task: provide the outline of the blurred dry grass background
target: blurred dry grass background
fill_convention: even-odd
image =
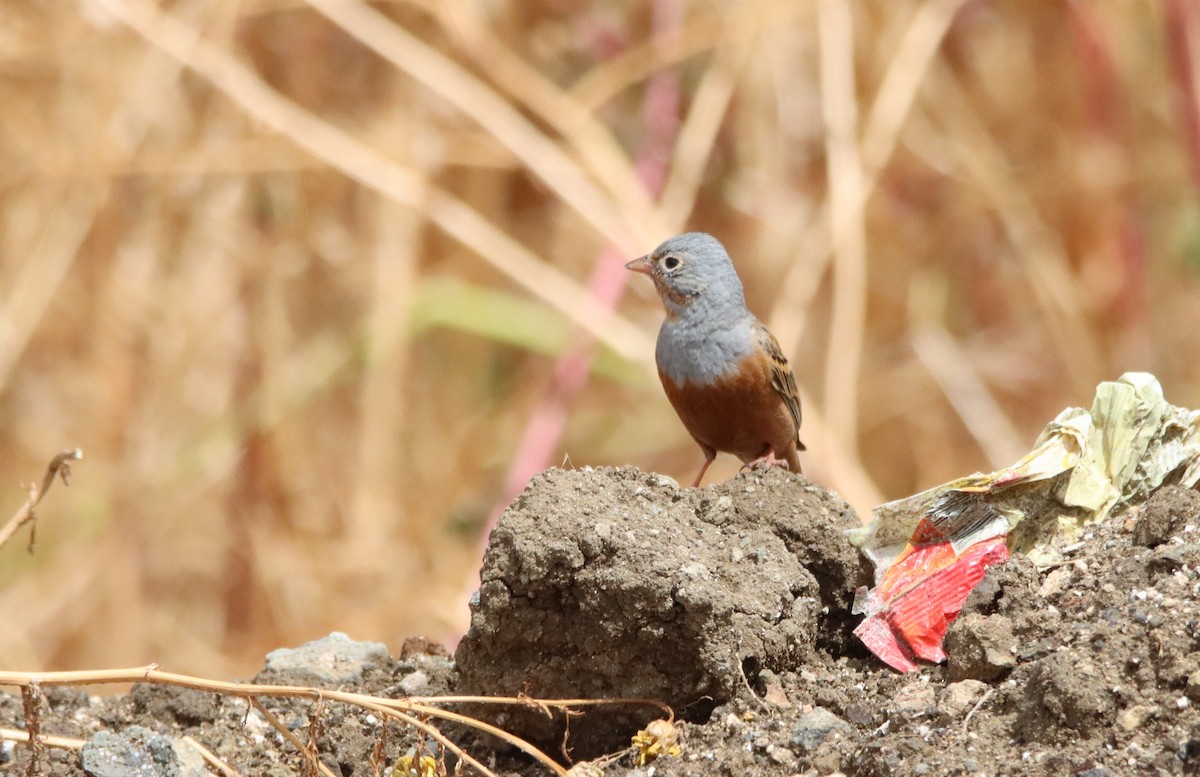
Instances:
[[[45,500],[34,556],[17,541],[0,550],[0,666],[23,669],[100,667],[160,661],[173,670],[248,677],[266,650],[337,630],[397,646],[406,634],[454,637],[488,520],[535,467],[547,464],[629,464],[689,478],[701,457],[667,405],[650,365],[661,308],[646,284],[625,285],[621,263],[687,226],[716,233],[732,250],[755,308],[793,357],[805,397],[806,472],[862,508],[1019,457],[1059,409],[1089,403],[1096,383],[1135,368],[1156,372],[1174,404],[1200,407],[1200,114],[1200,12],[1187,0],[1086,2],[942,0],[542,3],[399,0],[368,6],[329,0],[11,0],[0,6],[0,450],[10,510],[58,449],[83,448],[72,485]],[[727,478],[737,467],[724,456],[709,477]]]

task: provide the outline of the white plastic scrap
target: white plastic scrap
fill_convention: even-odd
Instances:
[[[1081,539],[1086,525],[1106,519],[1114,511],[1141,502],[1168,480],[1190,489],[1200,480],[1200,411],[1175,407],[1165,401],[1159,381],[1151,374],[1134,372],[1098,386],[1091,410],[1068,408],[1044,428],[1030,453],[1011,466],[991,473],[970,475],[906,498],[875,507],[873,523],[851,532],[851,538],[875,564],[877,580],[907,544],[922,519],[929,519],[963,548],[992,537],[1009,535],[1009,549],[1029,555],[1042,568],[1060,561],[1064,550]]]

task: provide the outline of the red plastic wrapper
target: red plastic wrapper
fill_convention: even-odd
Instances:
[[[1085,525],[1108,519],[1116,508],[1138,505],[1165,482],[1177,482],[1186,487],[1200,486],[1200,412],[1167,404],[1157,379],[1147,373],[1125,373],[1118,381],[1099,384],[1091,410],[1068,408],[1047,425],[1030,452],[1010,466],[990,473],[975,473],[874,508],[874,521],[850,535],[876,568],[877,587],[857,591],[853,612],[867,616],[854,632],[882,661],[902,672],[917,668],[916,659],[940,662],[946,658],[942,645],[947,628],[960,612],[965,599],[989,567],[1009,558],[1006,537],[1027,520],[1034,523],[1021,550],[1039,568],[1063,559],[1064,547],[1078,541]]]
[[[905,672],[916,669],[915,657],[937,663],[946,659],[942,644],[948,626],[958,615],[966,598],[989,567],[1007,560],[1009,555],[1004,536],[979,541],[958,555],[949,541],[909,545],[884,573],[875,589],[865,593],[865,598],[855,608],[868,616],[853,632],[879,658],[898,671]]]

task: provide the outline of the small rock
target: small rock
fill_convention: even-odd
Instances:
[[[1136,705],[1121,711],[1117,716],[1117,722],[1125,731],[1132,731],[1138,728],[1147,720],[1157,714],[1158,708],[1153,705]]]
[[[926,714],[936,707],[934,689],[927,684],[918,682],[906,686],[899,691],[893,699],[891,707],[895,713],[913,717]]]
[[[949,718],[956,719],[963,717],[973,706],[986,690],[987,686],[984,682],[972,679],[967,679],[947,685],[941,694],[938,703],[940,711]]]
[[[846,777],[841,771],[842,759],[841,755],[833,746],[822,746],[812,758],[813,767],[816,769],[818,774],[827,775],[830,777]]]
[[[418,670],[405,675],[399,682],[399,686],[406,696],[411,696],[420,695],[429,688],[429,677],[424,671]]]
[[[1195,701],[1200,701],[1200,668],[1189,674],[1186,683],[1185,693],[1187,697]]]
[[[80,756],[83,769],[91,777],[204,777],[208,774],[202,758],[191,748],[181,742],[177,744],[167,737],[140,726],[132,726],[119,733],[101,731],[84,744]]]
[[[1072,575],[1070,569],[1066,567],[1058,567],[1047,574],[1038,592],[1039,596],[1045,598],[1059,593],[1066,589],[1070,581]]]
[[[1063,735],[1063,729],[1086,731],[1113,723],[1115,718],[1112,682],[1105,679],[1103,665],[1097,663],[1087,652],[1076,649],[1065,649],[1020,668],[1026,673],[1022,683],[1022,696],[1017,702],[1016,732],[1027,740],[1045,743]]]
[[[810,752],[816,749],[827,737],[832,732],[848,733],[852,730],[850,725],[830,711],[818,706],[801,716],[793,730],[790,738],[791,744],[806,752]]]
[[[444,658],[449,659],[449,654],[445,646],[441,643],[426,637],[418,636],[411,636],[404,639],[399,654],[400,660],[411,659]]]
[[[383,666],[390,666],[391,660],[386,646],[381,643],[353,641],[344,633],[334,632],[324,638],[307,643],[297,648],[284,648],[275,650],[267,654],[263,674],[289,674],[312,678],[315,684],[334,685],[360,681],[367,670]]]
[[[847,706],[844,711],[847,720],[854,725],[864,727],[876,725],[875,712],[869,705],[855,703]]]
[[[1200,545],[1190,543],[1178,545],[1161,545],[1153,550],[1148,563],[1150,571],[1159,574],[1169,574],[1196,563],[1196,559],[1200,557]]]
[[[1187,520],[1200,513],[1200,494],[1193,490],[1176,486],[1165,486],[1154,493],[1145,504],[1134,526],[1133,537],[1135,543],[1148,547],[1152,547],[1162,544],[1175,535],[1181,533]]]
[[[762,668],[758,673],[758,681],[764,686],[781,685],[780,679],[775,672],[768,668]]]
[[[791,750],[781,747],[775,747],[770,750],[769,756],[770,760],[782,766],[789,767],[796,763],[797,757]]]
[[[130,692],[129,697],[139,715],[158,721],[173,720],[184,726],[193,726],[214,721],[219,715],[218,697],[214,694],[179,687],[146,683],[139,683],[134,685]]]
[[[968,614],[957,619],[946,634],[945,645],[949,678],[953,681],[968,679],[987,681],[998,679],[1015,666],[1017,641],[1013,633],[1010,619],[1002,615],[985,616],[977,614]]]

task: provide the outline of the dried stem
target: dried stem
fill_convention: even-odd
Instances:
[[[541,259],[466,203],[433,185],[416,171],[398,163],[282,96],[245,66],[201,36],[196,30],[144,0],[97,0],[102,5],[152,43],[204,77],[253,116],[271,125],[305,150],[356,181],[403,204],[424,211],[429,219],[509,278],[580,326],[606,345],[631,360],[644,360],[650,349],[648,336],[623,318],[602,307],[568,275]],[[628,234],[623,231],[614,236],[628,241]]]
[[[45,703],[45,698],[40,685],[34,683],[21,688],[25,728],[28,733],[28,739],[31,749],[31,755],[27,767],[26,773],[31,776],[39,774],[39,763],[45,749],[45,745],[40,736],[41,709]]]
[[[853,8],[847,0],[823,0],[818,6],[818,23],[820,42],[822,105],[826,128],[826,150],[828,162],[830,232],[834,258],[834,296],[825,391],[826,411],[831,426],[847,449],[854,450],[858,436],[859,379],[866,321],[867,291],[866,237],[864,221],[864,180],[862,154],[857,141],[858,119],[854,66]]]
[[[295,747],[313,762],[312,750],[297,737],[272,713],[263,706],[260,697],[280,697],[305,698],[349,704],[377,712],[387,718],[392,718],[427,734],[475,768],[488,775],[493,773],[443,735],[433,724],[421,719],[425,717],[463,724],[498,738],[529,755],[557,775],[565,775],[565,769],[532,744],[502,729],[469,716],[442,709],[433,705],[450,704],[518,705],[548,710],[556,709],[570,715],[572,708],[605,705],[644,705],[658,707],[672,721],[674,712],[661,701],[646,699],[562,699],[543,700],[526,697],[487,697],[467,696],[386,698],[334,690],[324,690],[311,687],[231,683],[160,671],[155,664],[143,667],[107,670],[29,673],[0,671],[0,686],[19,686],[25,694],[43,686],[107,684],[142,682],[168,685],[244,698]],[[316,763],[326,777],[332,777],[317,758]]]
[[[32,485],[29,489],[29,496],[26,501],[0,530],[0,547],[4,546],[22,525],[35,521],[36,515],[35,509],[47,492],[57,476],[61,475],[64,485],[69,485],[70,461],[79,460],[83,457],[82,451],[78,448],[59,452],[51,461],[47,468],[40,485]],[[33,551],[36,534],[36,523],[30,533],[29,552]]]
[[[321,763],[317,754],[312,747],[302,741],[268,709],[254,696],[246,696],[248,701],[263,717],[271,725],[291,744],[298,750],[305,759],[306,773],[314,776],[317,770],[326,777],[336,777],[328,768]],[[318,697],[317,704],[321,701]]]
[[[198,752],[208,765],[217,770],[225,777],[241,777],[240,773],[226,762],[220,759],[212,752],[193,737],[189,735],[185,735],[182,740],[191,747]]]
[[[69,749],[80,749],[85,744],[85,740],[73,737],[42,734],[38,734],[37,740],[42,746]],[[29,743],[31,739],[30,732],[23,730],[0,727],[0,741],[8,741]]]

